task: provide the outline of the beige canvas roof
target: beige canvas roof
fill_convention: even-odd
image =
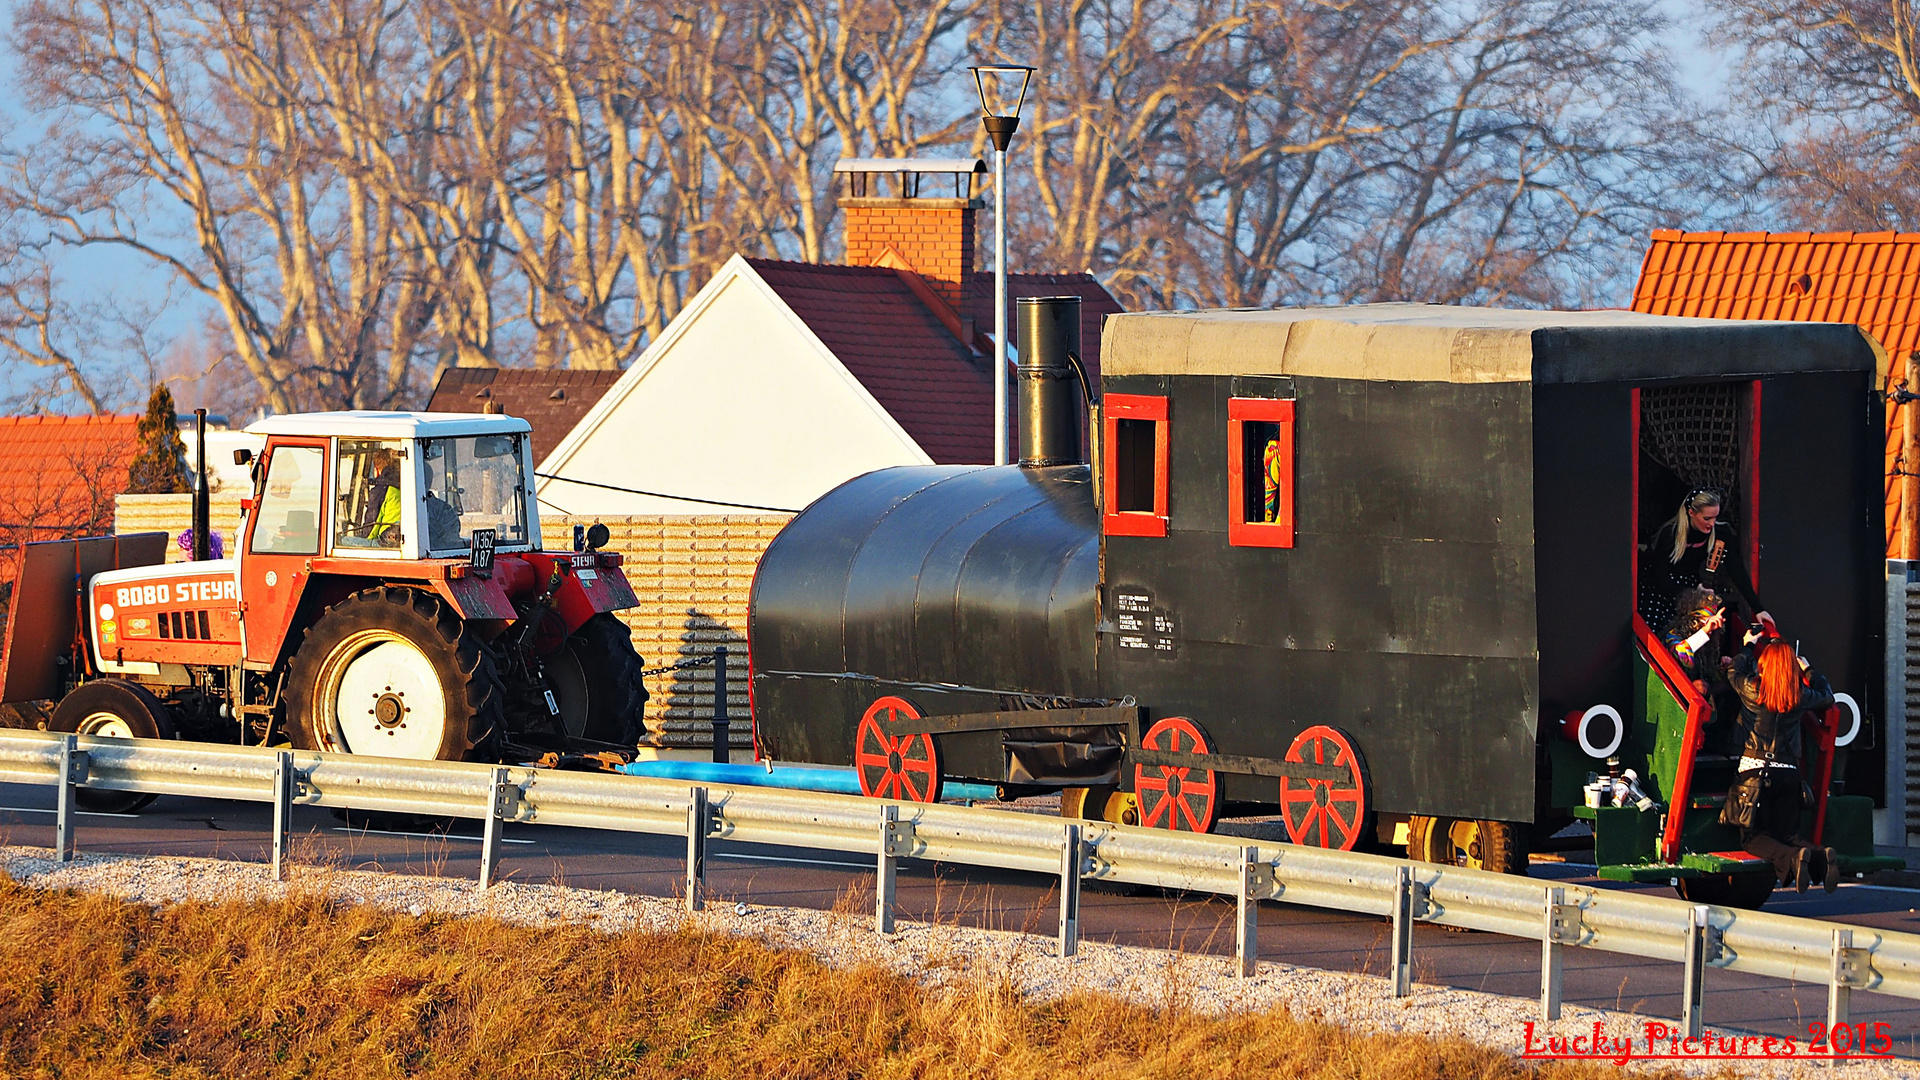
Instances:
[[[1395,303],[1338,307],[1116,314],[1104,324],[1103,374],[1286,375],[1383,381],[1510,382],[1562,383],[1714,378],[1817,371],[1885,371],[1885,358],[1872,338],[1850,324],[1713,320],[1650,315],[1626,311],[1538,311]]]

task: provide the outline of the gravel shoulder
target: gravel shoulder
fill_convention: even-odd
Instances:
[[[185,902],[257,902],[313,893],[411,915],[484,916],[533,927],[572,922],[608,933],[681,930],[690,926],[811,953],[832,966],[876,965],[936,986],[1005,979],[1036,1000],[1083,992],[1113,995],[1146,1005],[1183,1007],[1212,1015],[1284,1007],[1301,1017],[1326,1020],[1360,1031],[1456,1036],[1512,1054],[1555,1038],[1629,1037],[1643,1051],[1647,1023],[1671,1020],[1568,1005],[1558,1023],[1537,1022],[1538,1002],[1447,987],[1416,985],[1411,998],[1393,999],[1387,979],[1262,961],[1254,978],[1235,978],[1226,958],[1082,941],[1079,956],[1067,961],[1053,955],[1053,938],[1026,933],[902,921],[891,937],[873,932],[870,911],[832,911],[711,903],[706,911],[690,915],[677,900],[540,884],[500,883],[482,892],[472,882],[295,864],[286,882],[274,882],[264,865],[223,860],[85,854],[62,866],[47,848],[0,846],[0,872],[29,887],[90,892],[156,906]],[[1917,1074],[1914,1061],[1853,1061],[1841,1073],[1809,1061],[1742,1060],[1645,1062],[1700,1076],[1911,1078]]]

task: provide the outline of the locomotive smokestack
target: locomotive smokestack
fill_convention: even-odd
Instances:
[[[1019,458],[1022,467],[1041,467],[1081,462],[1077,401],[1082,397],[1081,375],[1075,369],[1081,362],[1081,300],[1078,296],[1019,298],[1017,339],[1019,362],[1017,371]]]

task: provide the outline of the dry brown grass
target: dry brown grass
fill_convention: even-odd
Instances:
[[[310,897],[277,904],[186,904],[158,910],[99,896],[31,890],[0,877],[0,1073],[37,1077],[497,1077],[992,1077],[1262,1077],[1388,1080],[1618,1077],[1611,1066],[1553,1066],[1534,1074],[1503,1054],[1458,1040],[1360,1035],[1279,1013],[1219,1019],[1085,995],[1045,1005],[1026,1003],[1001,984],[935,992],[879,969],[831,970],[809,956],[726,936],[699,933],[603,935],[583,928],[529,929],[485,919],[414,918]]]

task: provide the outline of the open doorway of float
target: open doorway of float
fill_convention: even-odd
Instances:
[[[1660,525],[1674,518],[1682,501],[1695,489],[1711,489],[1722,495],[1721,520],[1733,524],[1741,558],[1756,590],[1760,583],[1760,438],[1762,383],[1758,380],[1648,385],[1630,389],[1631,437],[1634,445],[1632,541],[1634,548],[1631,597],[1638,611],[1640,559]]]

